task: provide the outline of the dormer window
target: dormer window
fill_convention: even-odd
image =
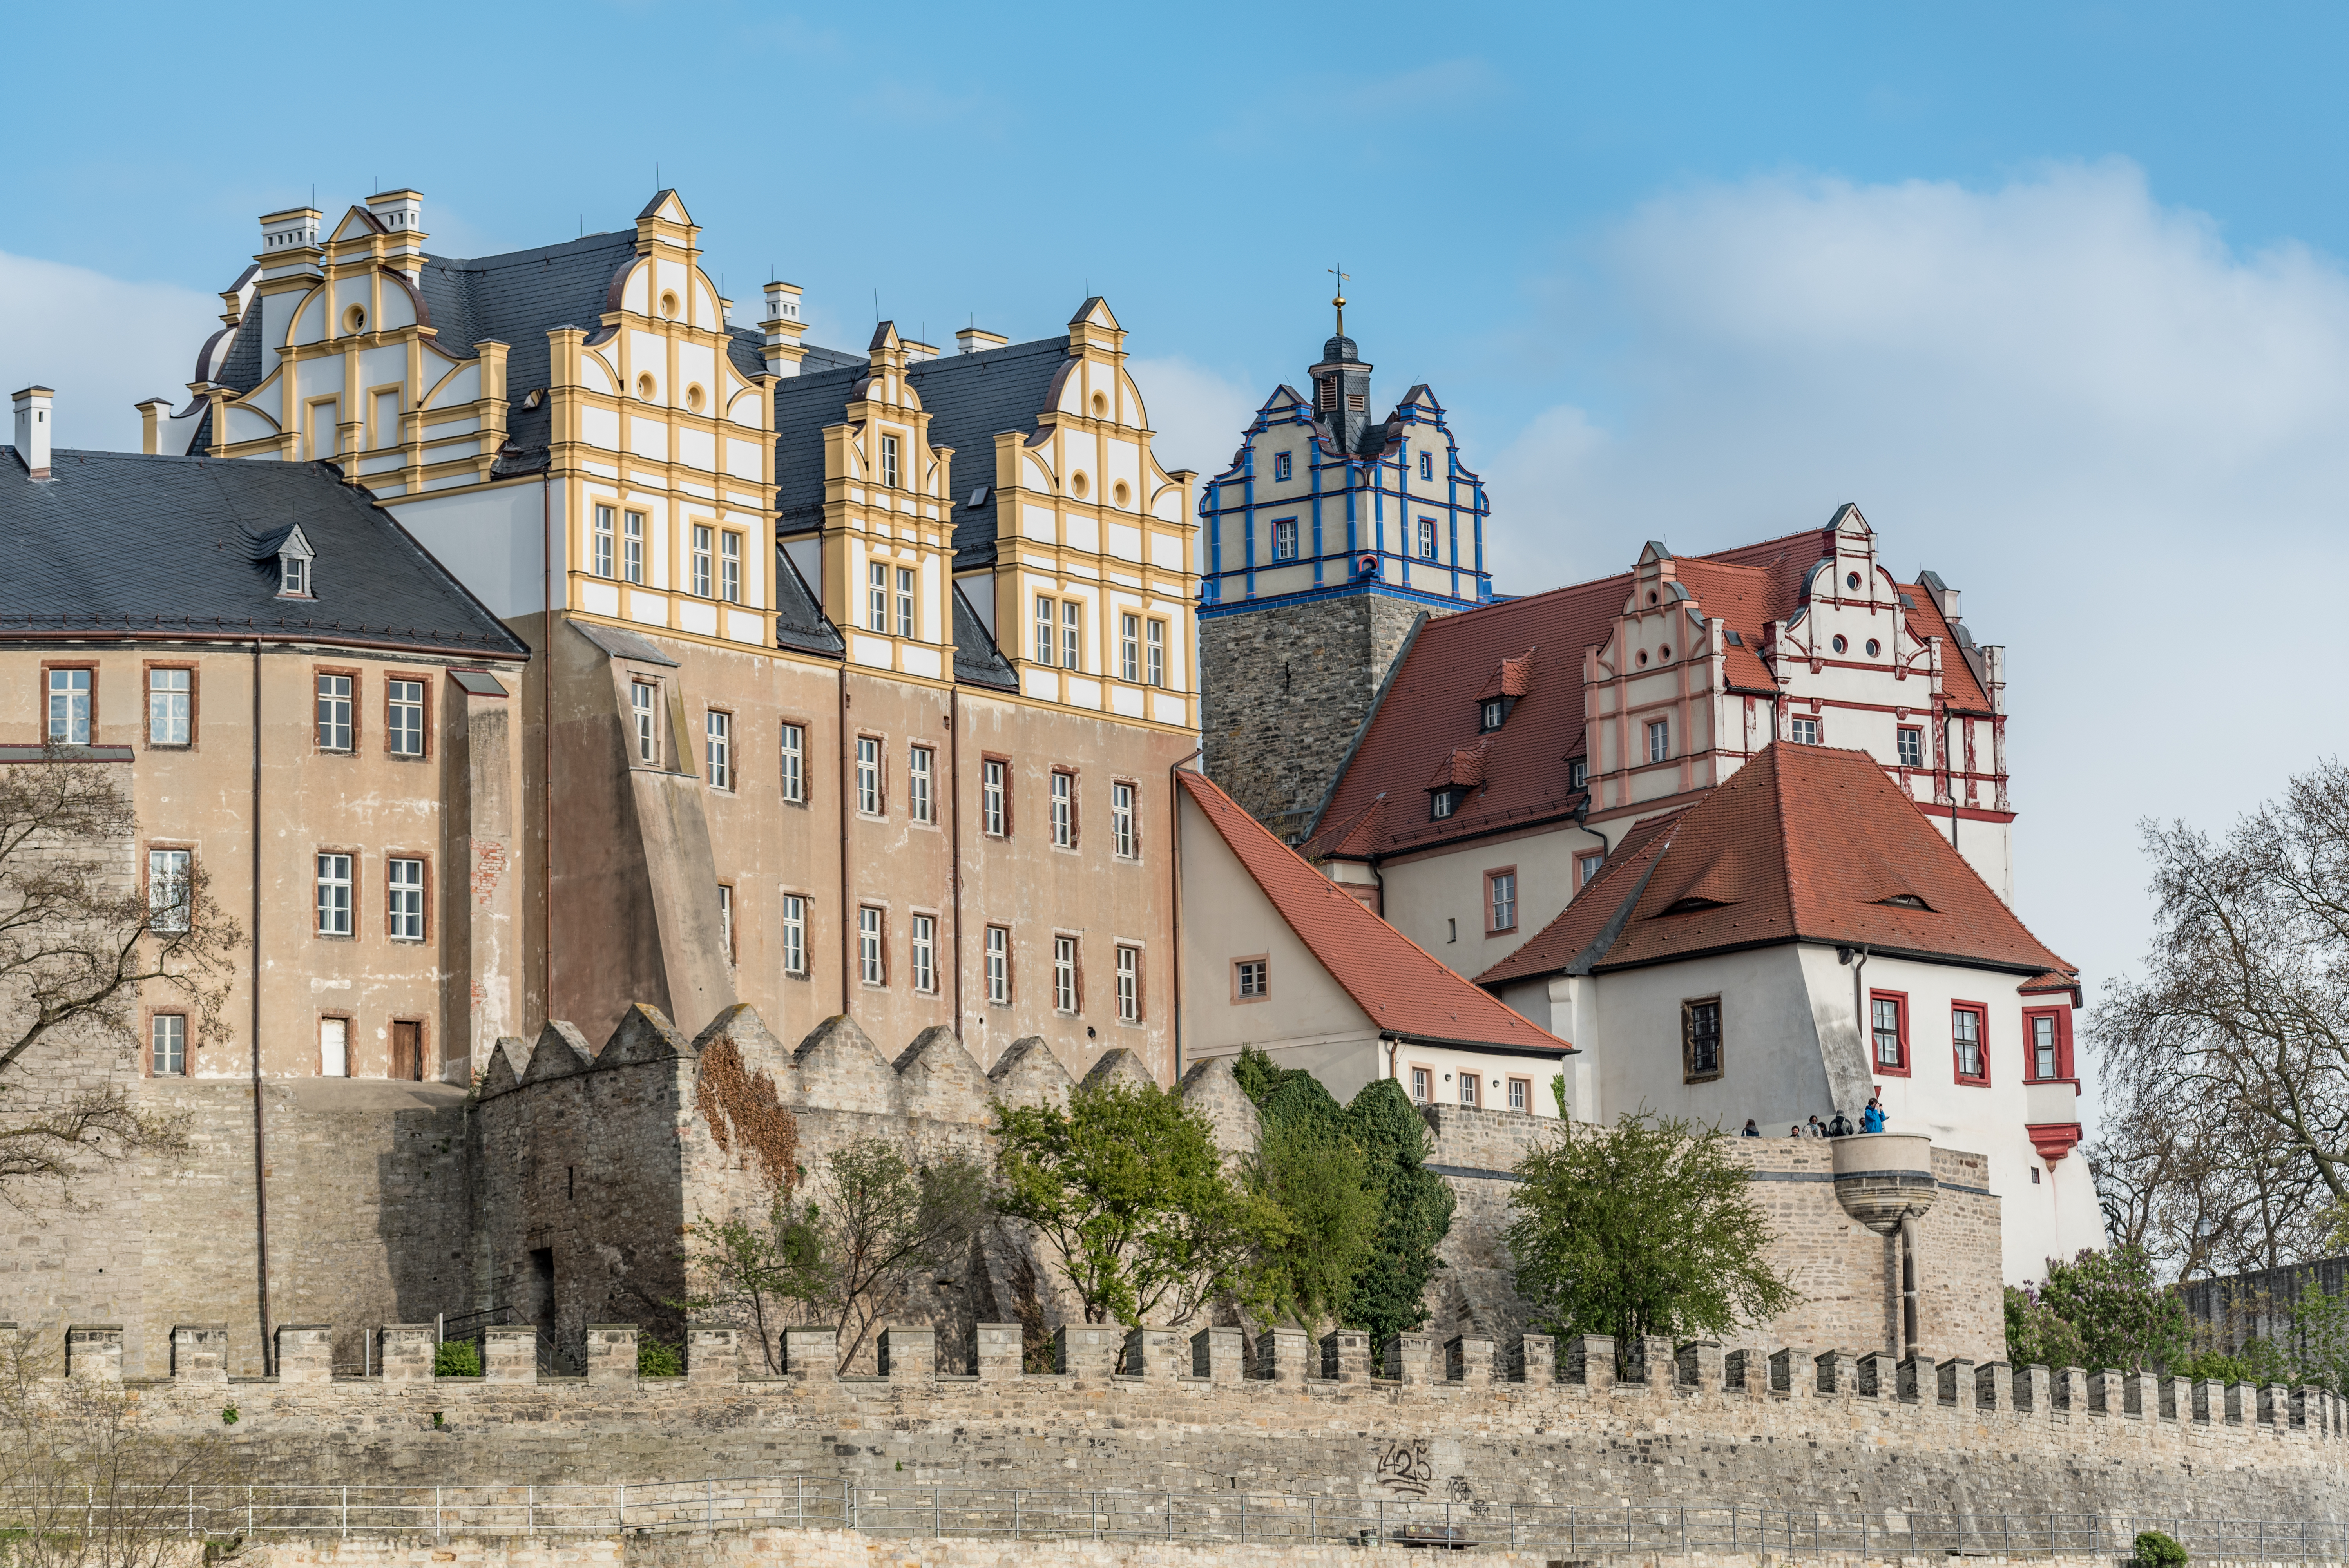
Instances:
[[[1568,760],[1568,766],[1570,789],[1578,791],[1587,788],[1588,779],[1588,764],[1586,758],[1577,758]]]
[[[1452,817],[1457,810],[1465,791],[1454,787],[1436,789],[1431,792],[1431,820],[1442,820]]]
[[[309,563],[305,558],[288,554],[280,557],[281,583],[280,596],[308,596]]]
[[[1480,732],[1488,733],[1503,727],[1516,699],[1506,696],[1485,698],[1480,705]]]
[[[1899,893],[1877,901],[1881,904],[1889,906],[1931,912],[1931,908],[1920,896],[1910,893]]]
[[[295,525],[255,540],[252,557],[257,563],[274,562],[278,576],[277,597],[307,598],[315,596],[314,552],[300,526]]]

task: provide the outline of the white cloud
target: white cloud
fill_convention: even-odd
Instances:
[[[1143,396],[1154,437],[1153,448],[1162,466],[1171,469],[1188,468],[1196,470],[1204,480],[1226,468],[1269,387],[1255,388],[1237,377],[1212,370],[1183,357],[1136,358],[1130,361],[1130,369]]]
[[[0,252],[0,377],[7,392],[36,381],[57,390],[55,442],[58,447],[139,450],[141,423],[133,404],[160,395],[183,407],[199,346],[220,324],[218,297],[171,284],[131,283],[89,270]]]
[[[2203,216],[2158,204],[2134,165],[2055,166],[1993,190],[1776,180],[1668,196],[1633,212],[1599,246],[1596,301],[1614,334],[1607,415],[1557,407],[1535,418],[1493,465],[1498,583],[1515,592],[1625,568],[1650,536],[1691,553],[1823,523],[1838,500],[1856,500],[1882,534],[1896,572],[1931,567],[1962,590],[1974,634],[2009,648],[2018,907],[2041,935],[2097,982],[2134,965],[2148,928],[2137,821],[2181,815],[2216,827],[2279,787],[2287,773],[2349,743],[2349,711],[2334,694],[2332,613],[2312,589],[2349,568],[2349,274],[2298,246],[2239,255]]]

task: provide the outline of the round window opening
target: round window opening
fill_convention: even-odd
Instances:
[[[1847,651],[1848,645],[1846,638],[1840,634],[1832,638],[1832,647],[1834,652],[1841,654]]]
[[[1647,604],[1653,605],[1658,602],[1658,594],[1651,591],[1646,596]]]
[[[1650,662],[1650,655],[1644,651],[1640,651],[1637,657],[1637,663],[1643,667]]]
[[[1125,481],[1120,480],[1114,485],[1113,493],[1117,506],[1123,507],[1129,504],[1131,493],[1129,487]]]
[[[686,400],[688,409],[695,412],[699,412],[703,407],[704,396],[702,387],[697,384],[688,387],[686,396]]]
[[[1092,398],[1092,408],[1095,417],[1106,417],[1108,410],[1108,401],[1104,394],[1095,392]]]
[[[656,383],[650,373],[639,376],[636,385],[638,397],[643,400],[650,401],[655,397]]]
[[[1879,641],[1875,639],[1869,639],[1865,645],[1866,653],[1871,657],[1878,656],[1881,652],[1881,645]]]
[[[1669,660],[1671,656],[1671,651],[1669,645],[1660,646],[1657,656],[1661,660]]]
[[[1857,591],[1861,585],[1861,579],[1857,573],[1847,573],[1846,582],[1847,589],[1853,591]]]
[[[367,318],[364,307],[354,304],[346,309],[343,318],[344,330],[348,335],[357,335],[365,329]]]
[[[678,315],[678,298],[674,293],[665,292],[660,297],[660,312],[664,316],[673,318]]]
[[[1080,471],[1073,474],[1071,482],[1071,494],[1081,500],[1088,494],[1089,483],[1086,474]]]

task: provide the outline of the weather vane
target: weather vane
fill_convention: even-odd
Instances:
[[[1337,278],[1337,290],[1331,301],[1337,312],[1337,336],[1344,336],[1343,312],[1346,302],[1343,293],[1344,283],[1349,280],[1350,274],[1344,273],[1341,263],[1327,270]]]

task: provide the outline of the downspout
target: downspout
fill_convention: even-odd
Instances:
[[[1174,1082],[1181,1083],[1183,1073],[1181,925],[1181,847],[1182,806],[1177,774],[1185,764],[1203,756],[1203,746],[1169,766],[1170,839],[1170,938],[1173,1004]]]
[[[1919,1342],[1919,1317],[1920,1306],[1918,1248],[1916,1216],[1913,1211],[1903,1214],[1899,1226],[1901,1320],[1902,1349],[1904,1356],[1915,1354]]]
[[[274,1376],[275,1370],[268,1285],[269,1275],[264,1119],[261,1058],[262,985],[261,938],[262,922],[262,644],[256,637],[253,645],[253,709],[251,918],[253,923],[254,964],[251,976],[250,1074],[253,1100],[258,1313],[264,1376]]]
[[[840,895],[838,919],[841,934],[841,1016],[846,1016],[850,1011],[854,934],[850,899],[850,844],[849,796],[851,789],[848,725],[850,700],[845,683],[849,652],[844,640],[837,678],[838,698],[836,792],[838,796]]]
[[[949,686],[949,758],[950,874],[952,896],[955,1033],[957,1039],[963,1038],[965,1026],[962,925],[962,852],[959,825],[959,755],[958,686]]]
[[[552,863],[554,816],[552,810],[552,748],[554,653],[554,644],[552,617],[551,518],[551,473],[542,472],[542,516],[543,600],[541,655],[544,663],[542,678],[542,939],[543,943],[542,1016],[551,1017],[554,1009],[552,981],[554,944],[553,937]]]

